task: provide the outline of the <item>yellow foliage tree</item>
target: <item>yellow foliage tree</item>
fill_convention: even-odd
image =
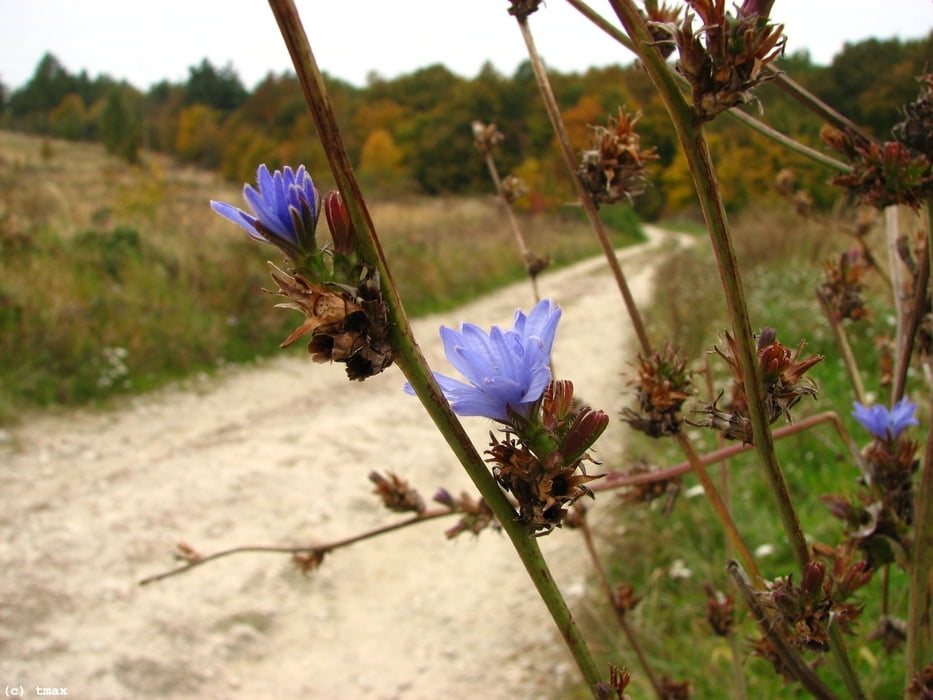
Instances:
[[[175,151],[180,158],[187,161],[194,162],[207,167],[215,167],[219,164],[223,150],[223,134],[218,122],[219,117],[217,111],[203,104],[195,104],[182,110],[179,116],[175,142]]]
[[[368,135],[361,150],[360,161],[360,175],[370,186],[383,187],[397,185],[404,173],[401,165],[403,158],[403,154],[388,130],[380,128],[373,131]]]

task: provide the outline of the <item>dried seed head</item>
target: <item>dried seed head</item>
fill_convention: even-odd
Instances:
[[[680,356],[677,348],[667,343],[661,351],[655,350],[647,357],[639,355],[638,376],[629,384],[635,386],[638,403],[638,411],[627,408],[623,409],[623,420],[627,422],[634,428],[652,437],[658,437],[677,434],[681,427],[682,420],[680,413],[683,404],[693,391],[689,371],[685,360]]]
[[[406,480],[388,471],[385,476],[376,471],[369,473],[369,478],[376,486],[374,493],[378,495],[388,509],[397,512],[413,512],[419,514],[423,513],[426,507],[421,495],[408,484]]]
[[[529,186],[520,178],[510,174],[503,179],[501,184],[503,196],[509,204],[512,204],[529,192]]]
[[[636,607],[641,600],[641,597],[635,595],[635,590],[632,585],[625,583],[619,583],[612,589],[612,601],[613,605],[620,615],[625,615]]]
[[[517,17],[518,19],[523,20],[528,16],[538,10],[542,0],[510,0],[510,7],[508,11],[509,14]]]
[[[503,140],[504,136],[498,129],[495,123],[485,124],[479,120],[473,121],[471,125],[474,137],[474,145],[484,154],[490,153],[494,146]]]
[[[826,144],[843,154],[852,165],[852,172],[835,176],[831,181],[834,185],[845,188],[859,197],[863,202],[880,210],[895,204],[904,204],[917,210],[933,192],[933,160],[923,153],[912,153],[910,147],[899,141],[890,141],[882,144],[861,142],[850,134],[836,129],[823,127],[821,137]]]
[[[707,601],[707,608],[706,617],[715,635],[723,637],[727,637],[732,631],[735,625],[733,597],[713,589],[711,585],[706,585]]]
[[[640,136],[634,131],[634,126],[641,116],[640,112],[633,118],[619,107],[618,116],[609,118],[607,126],[590,126],[590,150],[582,151],[579,172],[583,185],[597,204],[609,204],[622,201],[631,202],[634,197],[644,192],[647,181],[647,163],[658,158],[654,148],[640,149]]]
[[[388,338],[387,310],[382,300],[378,274],[370,270],[364,272],[356,288],[333,284],[320,284],[308,281],[299,272],[292,276],[270,263],[271,274],[279,289],[269,292],[286,297],[289,301],[277,304],[277,308],[295,309],[305,315],[305,320],[281,345],[287,347],[304,335],[310,334],[308,349],[316,363],[332,361],[346,363],[348,377],[353,380],[361,380],[381,372],[393,362],[393,353]]]
[[[823,266],[824,272],[823,277],[817,289],[817,293],[837,322],[847,319],[854,321],[862,320],[869,314],[862,297],[864,286],[862,279],[864,269],[860,264],[860,253],[856,250],[842,252],[835,260],[824,262]]]
[[[580,462],[574,462],[569,466],[547,466],[526,447],[511,437],[501,442],[491,433],[491,447],[485,453],[491,456],[486,460],[493,464],[492,471],[498,483],[515,497],[519,506],[519,521],[523,522],[537,535],[549,534],[555,527],[561,526],[568,509],[581,496],[593,496],[585,484],[602,476],[576,473]]]
[[[903,108],[904,120],[893,127],[892,131],[894,138],[903,143],[916,153],[924,155],[929,159],[933,161],[933,72],[917,77],[922,86],[919,95],[916,101],[906,104]]]
[[[693,16],[688,10],[683,21],[675,30],[675,39],[681,56],[676,69],[685,76],[692,86],[694,111],[699,119],[705,121],[732,107],[753,100],[749,91],[757,85],[776,76],[774,71],[764,71],[765,67],[782,54],[786,39],[783,35],[783,25],[769,24],[766,0],[746,1],[734,17],[726,11],[726,3],[722,0],[687,0],[701,20],[701,27],[695,32],[693,28]]]

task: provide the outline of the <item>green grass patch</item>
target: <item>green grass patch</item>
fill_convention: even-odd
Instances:
[[[738,698],[732,679],[730,644],[713,634],[707,621],[704,583],[731,593],[724,567],[731,554],[721,528],[692,475],[687,474],[672,511],[665,512],[665,498],[642,504],[611,506],[598,532],[604,533],[599,543],[613,582],[633,584],[642,600],[629,617],[656,675],[690,682],[694,698]],[[780,212],[759,212],[738,218],[734,231],[754,327],[774,326],[781,341],[791,348],[806,339],[805,354],[818,353],[826,358],[809,372],[820,384],[819,400],[804,399],[793,411],[797,418],[833,409],[861,446],[870,438],[851,416],[853,393],[829,327],[814,296],[823,261],[849,246],[847,241]],[[729,370],[708,351],[721,343],[716,332],[729,326],[709,243],[699,237],[697,245],[666,260],[657,272],[655,302],[646,312],[652,337],[658,344],[669,338],[682,346],[696,371],[711,367],[715,387],[729,390]],[[777,452],[807,540],[834,546],[843,539],[843,527],[818,499],[823,494],[856,494],[859,472],[845,445],[828,424],[777,441]],[[766,579],[792,574],[796,583],[800,578],[786,542],[772,497],[753,451],[730,459],[727,470],[731,512],[748,546],[761,553],[759,561]],[[852,661],[869,697],[899,697],[903,687],[904,651],[887,654],[880,641],[868,639],[882,615],[882,573],[855,596],[865,609],[852,636],[845,637]],[[603,661],[626,666],[633,672],[632,697],[651,697],[654,693],[595,585],[580,621]],[[892,334],[889,291],[870,275],[866,296],[873,305],[871,317],[848,330],[868,390],[884,402],[885,390],[879,383],[879,340]],[[775,674],[769,662],[750,654],[750,639],[758,632],[740,600],[736,603],[737,639],[749,699],[804,695]],[[681,463],[685,458],[670,441],[655,441],[631,430],[626,436],[624,463],[603,465],[605,469],[625,469],[640,459],[659,467]],[[890,569],[888,614],[904,619],[907,615],[906,574],[895,566]],[[849,697],[828,655],[819,673],[839,697]],[[703,453],[717,448],[713,431],[690,427],[689,433]],[[695,375],[700,398],[708,398],[705,376]],[[923,442],[928,420],[920,416],[921,429],[914,428],[914,437]],[[588,697],[585,688],[568,689],[567,697]],[[907,393],[922,391],[919,377],[913,379]],[[719,482],[721,467],[713,466],[709,472]]]

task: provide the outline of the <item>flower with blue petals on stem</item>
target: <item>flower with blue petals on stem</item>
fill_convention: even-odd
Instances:
[[[890,441],[895,439],[909,426],[919,425],[914,415],[916,404],[910,402],[904,396],[890,411],[883,406],[879,405],[867,407],[858,402],[854,402],[855,409],[852,414],[866,430],[879,440]]]
[[[470,383],[464,382],[435,373],[435,377],[455,413],[462,416],[482,416],[508,424],[512,415],[526,416],[541,397],[551,378],[549,359],[561,310],[549,300],[542,300],[527,315],[520,310],[516,312],[512,328],[504,330],[494,325],[488,333],[474,324],[463,323],[459,331],[444,327],[440,331],[446,355],[452,364]],[[406,384],[406,391],[413,393],[411,386]]]
[[[294,171],[288,166],[271,174],[266,165],[262,163],[257,170],[257,189],[249,184],[244,185],[243,195],[253,213],[248,213],[228,203],[210,201],[211,207],[219,214],[241,226],[253,239],[277,245],[295,265],[300,265],[321,254],[316,245],[315,232],[319,211],[320,194],[314,185],[312,179],[302,165]]]

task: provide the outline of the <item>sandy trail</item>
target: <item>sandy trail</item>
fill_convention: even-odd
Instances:
[[[334,540],[398,518],[378,505],[366,476],[373,469],[404,475],[428,500],[439,485],[455,493],[472,488],[417,401],[399,391],[403,378],[396,367],[364,383],[347,383],[342,366],[317,366],[295,349],[257,368],[233,369],[197,388],[167,390],[135,399],[119,410],[40,416],[12,429],[0,451],[0,483],[5,503],[0,520],[0,683],[35,697],[35,686],[67,687],[69,698],[237,698],[274,697],[387,699],[484,698],[490,700],[536,697],[541,675],[574,669],[506,537],[489,532],[446,541],[442,532],[453,520],[424,524],[337,552],[307,578],[296,571],[286,555],[240,554],[146,587],[136,585],[141,578],[171,568],[173,543],[185,541],[204,553],[243,544],[296,544]],[[579,396],[614,416],[622,400],[620,375],[631,356],[630,327],[605,262],[594,259],[541,277],[541,291],[564,307],[554,355],[558,377],[572,379]],[[530,291],[526,282],[485,297],[457,311],[417,321],[416,334],[433,367],[448,372],[437,334],[438,325],[510,323],[515,307],[531,308]],[[571,531],[559,531],[541,541],[555,575],[572,604],[582,591],[587,571],[579,539]],[[650,293],[650,265],[664,237],[651,230],[651,242],[621,255],[636,300]],[[622,435],[618,420],[596,447],[610,467]],[[467,429],[483,449],[491,423],[467,418]]]

